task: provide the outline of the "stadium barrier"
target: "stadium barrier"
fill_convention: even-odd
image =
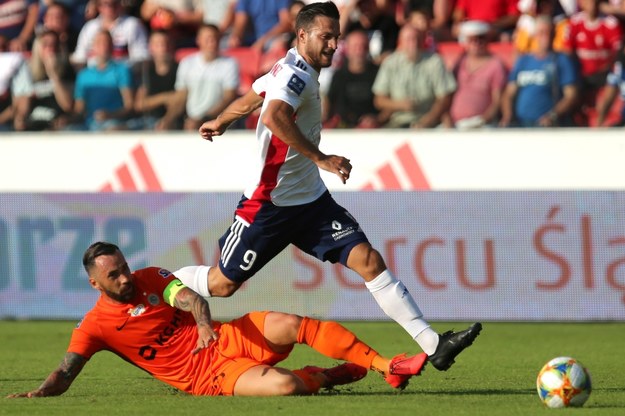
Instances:
[[[355,168],[347,186],[331,175],[325,178],[335,198],[355,215],[372,242],[384,255],[390,268],[404,281],[430,320],[624,320],[625,316],[625,172],[621,165],[625,155],[625,137],[620,130],[525,130],[458,132],[355,131],[325,133],[321,146],[326,152],[349,156]],[[254,138],[252,132],[232,132],[210,144],[188,134],[61,135],[57,136],[2,135],[0,149],[0,318],[78,319],[93,303],[98,294],[90,288],[81,265],[82,252],[92,241],[107,240],[119,243],[133,268],[153,265],[173,269],[190,264],[215,264],[218,256],[217,240],[228,226],[251,165],[256,161]],[[275,309],[333,319],[386,319],[356,274],[341,267],[319,262],[290,247],[252,279],[232,298],[211,300],[214,316],[225,319],[253,309]]]

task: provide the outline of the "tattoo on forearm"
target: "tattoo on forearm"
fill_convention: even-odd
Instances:
[[[87,360],[83,357],[74,353],[67,353],[57,369],[51,373],[38,389],[44,396],[59,395],[65,392],[83,368]]]
[[[197,324],[203,324],[210,325],[211,318],[209,306],[206,300],[188,288],[184,288],[177,293],[175,299],[175,307],[182,310],[192,313]]]

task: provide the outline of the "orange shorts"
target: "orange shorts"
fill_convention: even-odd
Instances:
[[[222,324],[218,330],[219,338],[215,347],[210,349],[210,363],[208,363],[208,370],[199,378],[203,379],[196,384],[193,393],[200,395],[233,395],[235,385],[241,374],[253,367],[260,365],[273,365],[287,358],[290,352],[282,353],[276,353],[268,346],[264,337],[264,322],[268,311],[262,312],[252,312],[230,322]]]

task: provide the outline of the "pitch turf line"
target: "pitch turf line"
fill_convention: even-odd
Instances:
[[[98,354],[87,365],[70,390],[61,397],[32,400],[11,400],[3,398],[0,404],[0,415],[159,415],[222,414],[230,416],[249,415],[428,415],[537,415],[554,411],[542,407],[535,392],[535,376],[546,360],[561,355],[570,355],[579,359],[589,368],[593,382],[593,393],[584,408],[562,411],[579,415],[625,415],[625,360],[623,356],[625,341],[625,323],[558,324],[554,323],[485,323],[483,332],[474,345],[459,357],[455,366],[447,372],[438,372],[429,365],[422,376],[414,379],[404,392],[398,393],[389,388],[377,374],[371,373],[361,382],[313,397],[257,398],[190,397],[175,391],[109,353]],[[0,393],[4,398],[7,394],[36,388],[63,357],[74,322],[28,322],[0,321],[2,369],[0,376]],[[395,324],[386,322],[348,322],[344,324],[384,354],[392,355],[398,352],[416,352],[414,344]],[[308,364],[326,365],[334,362],[301,345],[284,364],[285,368],[294,368]],[[463,328],[466,324],[433,323],[434,329]]]

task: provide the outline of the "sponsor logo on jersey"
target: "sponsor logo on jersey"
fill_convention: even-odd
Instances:
[[[183,322],[183,317],[185,313],[181,310],[176,308],[170,321],[153,340],[154,346],[151,344],[145,345],[139,348],[138,353],[139,356],[148,361],[154,360],[158,352],[158,348],[163,346],[172,339],[176,332],[181,326]]]
[[[356,229],[351,226],[345,229],[340,229],[336,232],[331,234],[335,242],[350,235],[356,232]],[[334,222],[333,224],[333,229],[334,227]]]
[[[167,278],[173,274],[169,271],[165,269],[159,269],[158,273],[161,277],[166,278]]]
[[[341,230],[342,228],[342,227],[341,223],[335,220],[333,220],[332,223],[332,228],[335,230]]]
[[[145,306],[146,305],[140,304],[133,308],[129,308],[128,310],[128,314],[133,317],[136,317],[142,315],[146,310]]]
[[[297,94],[297,95],[301,95],[306,85],[306,84],[300,77],[295,74],[293,74],[290,79],[287,85],[287,87]]]

